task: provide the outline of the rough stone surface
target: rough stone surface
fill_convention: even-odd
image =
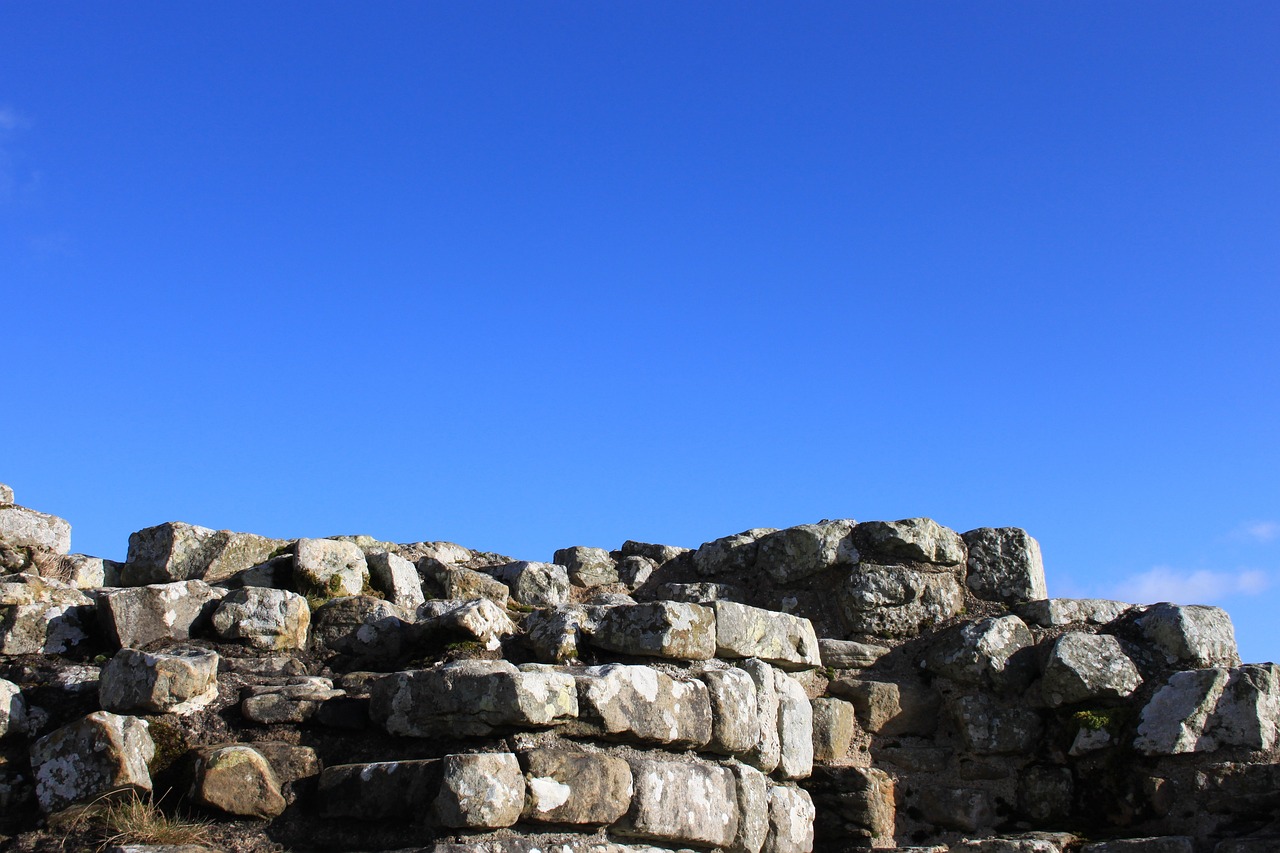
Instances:
[[[1027,666],[1019,666],[1018,653],[1034,645],[1035,639],[1026,624],[1016,616],[1008,615],[971,621],[936,636],[925,662],[930,671],[963,684],[1001,688],[1025,687],[1031,676]]]
[[[322,813],[328,818],[352,818],[369,821],[396,819],[421,815],[428,810],[439,790],[441,763],[438,759],[406,760],[328,766],[320,774],[318,790]]]
[[[371,580],[365,554],[356,543],[326,539],[299,539],[296,545],[295,555],[294,578],[300,592],[326,598],[361,595]]]
[[[841,609],[850,632],[894,639],[912,636],[924,629],[958,614],[963,606],[963,596],[959,580],[953,573],[922,571],[902,566],[860,564],[832,593]]]
[[[232,816],[262,819],[271,819],[283,813],[287,804],[281,792],[281,783],[267,758],[253,747],[242,744],[231,744],[203,751],[197,759],[195,777],[190,794],[196,803]]]
[[[525,781],[516,756],[510,753],[481,753],[445,756],[441,762],[442,776],[440,791],[433,807],[434,816],[441,825],[454,828],[489,829],[511,826],[519,820],[524,807],[526,794]]]
[[[837,669],[860,669],[872,666],[882,657],[890,651],[889,647],[855,641],[824,638],[818,640],[822,666]]]
[[[504,610],[488,599],[482,598],[458,604],[435,618],[434,627],[451,635],[479,643],[485,648],[492,651],[501,648],[503,639],[515,635],[519,630]]]
[[[383,667],[391,663],[400,655],[406,632],[405,613],[390,602],[373,596],[355,595],[330,599],[312,613],[311,632],[311,644],[334,653],[351,657],[365,665]]]
[[[136,718],[96,711],[37,740],[31,748],[31,763],[36,782],[36,794],[40,807],[48,814],[74,804],[92,801],[110,792],[131,790],[146,795],[152,790],[148,764],[154,756],[155,748],[146,723]]]
[[[71,525],[64,519],[7,502],[0,502],[0,538],[14,548],[34,548],[58,554],[70,553]]]
[[[1125,653],[1118,640],[1113,636],[1071,632],[1060,637],[1055,643],[1047,662],[1041,684],[1041,693],[1051,708],[1096,699],[1105,700],[1120,699],[1133,693],[1142,682],[1136,666]]]
[[[928,518],[911,518],[892,522],[872,521],[858,524],[854,532],[854,540],[859,549],[879,562],[900,560],[945,565],[955,565],[965,562],[966,546],[960,535]]]
[[[189,714],[213,702],[218,696],[217,676],[219,655],[210,649],[174,647],[160,653],[150,653],[123,648],[103,668],[100,681],[100,702],[104,710],[120,713],[131,712]]]
[[[623,544],[618,554],[620,558],[635,556],[643,557],[660,566],[690,551],[690,549],[668,545],[638,542],[633,540],[627,540]]]
[[[14,504],[15,498],[12,488],[5,484],[0,484],[0,504]]]
[[[937,693],[918,684],[907,682],[902,683],[853,678],[839,678],[829,683],[828,690],[831,694],[848,700],[853,704],[859,723],[864,730],[886,736],[929,735],[936,729],[940,701]]]
[[[813,850],[815,809],[810,795],[803,789],[775,785],[770,787],[768,796],[769,832],[764,848],[765,853],[809,853]]]
[[[698,762],[694,763],[658,760],[633,760],[634,793],[631,809],[625,820],[613,829],[619,834],[661,841],[716,847],[728,847],[736,839],[738,827],[737,791],[733,773],[729,769]]]
[[[609,664],[574,671],[577,681],[580,728],[609,738],[699,748],[709,743],[712,736],[712,718],[709,691],[702,682],[677,680],[650,667],[618,664]]]
[[[723,658],[758,658],[784,669],[798,669],[816,667],[821,663],[818,641],[811,622],[805,618],[727,601],[717,601],[712,605],[715,621],[715,656]]]
[[[581,825],[606,825],[618,821],[630,807],[632,792],[632,776],[630,766],[622,758],[590,753],[548,749],[536,749],[522,755],[528,796],[523,815],[526,820],[544,823]]]
[[[28,707],[20,688],[14,683],[4,679],[0,679],[0,739],[22,735],[28,733],[29,725]]]
[[[769,835],[769,782],[766,776],[758,770],[743,764],[734,764],[730,768],[734,776],[737,795],[738,817],[738,827],[734,842],[728,849],[733,853],[759,853],[763,848]]]
[[[212,619],[213,628],[219,638],[230,641],[241,641],[254,648],[269,650],[301,649],[306,647],[311,619],[311,612],[305,597],[285,590],[251,586],[229,592],[215,610]]]
[[[1206,751],[1225,746],[1237,746],[1260,751],[1270,750],[1280,742],[1280,666],[1273,664],[1247,664],[1229,671],[1227,684],[1206,727],[1205,735],[1200,742],[1201,748]]]
[[[247,720],[264,725],[307,722],[315,717],[325,703],[345,696],[345,691],[334,689],[331,679],[311,676],[299,676],[285,679],[283,683],[249,686],[244,689],[240,712]]]
[[[779,671],[775,676],[775,688],[778,694],[779,707],[777,721],[780,749],[778,766],[776,772],[784,779],[800,779],[808,777],[812,771],[814,756],[812,707],[803,687],[793,678]]]
[[[982,694],[962,696],[955,704],[956,719],[963,740],[970,750],[980,755],[1025,753],[1033,748],[1043,729],[1039,714],[1024,708],[1006,708],[998,706],[988,697]]]
[[[1161,602],[1148,608],[1136,621],[1146,638],[1161,649],[1170,663],[1179,662],[1193,668],[1219,666],[1232,667],[1240,664],[1232,623],[1229,616],[1222,608],[1198,605],[1183,606]]]
[[[701,678],[707,686],[712,714],[713,725],[712,738],[708,745],[710,751],[731,755],[745,754],[760,742],[760,723],[756,688],[751,676],[745,670],[735,669],[711,670],[703,673]]]
[[[262,563],[288,543],[252,534],[210,529],[181,522],[170,522],[135,532],[130,536],[127,560],[121,571],[122,581],[128,587],[191,580],[202,580],[211,584],[227,579],[238,572]]]
[[[1009,604],[1048,598],[1041,551],[1038,542],[1020,528],[978,528],[964,533],[962,537],[967,548],[967,585],[977,598]]]
[[[1229,675],[1227,670],[1220,668],[1176,672],[1154,694],[1142,711],[1134,746],[1137,751],[1149,755],[1186,753],[1196,751],[1208,720],[1227,685]]]
[[[207,621],[226,591],[213,588],[199,579],[131,588],[107,590],[99,599],[99,614],[110,639],[119,647],[141,648],[157,640],[186,640]]]
[[[776,769],[780,760],[781,744],[777,725],[768,725],[770,720],[777,720],[779,713],[779,695],[776,685],[777,678],[780,674],[770,665],[762,661],[750,659],[736,665],[749,674],[756,688],[757,714],[760,724],[760,740],[741,760],[765,773],[771,773]]]
[[[567,571],[563,566],[538,562],[518,561],[491,569],[493,576],[508,587],[512,598],[521,604],[533,607],[557,607],[566,603],[569,597],[570,583]]]
[[[507,661],[468,661],[443,665],[436,669],[393,673],[375,683],[370,693],[370,717],[391,734],[411,737],[468,736],[485,735],[507,727],[547,728],[578,715],[577,693],[573,676],[553,671],[521,671]]]
[[[1015,613],[1029,624],[1044,627],[1057,627],[1077,623],[1104,625],[1109,623],[1133,609],[1133,605],[1121,602],[1103,599],[1080,599],[1055,598],[1018,603],[1014,608]]]
[[[371,585],[385,595],[390,602],[405,610],[411,611],[424,602],[425,598],[422,589],[422,581],[413,563],[396,554],[388,552],[377,552],[366,555],[366,562],[369,572]]]
[[[714,610],[695,604],[659,601],[611,608],[600,619],[591,638],[592,646],[625,654],[685,660],[708,660],[716,654],[716,631]]]
[[[643,556],[634,555],[622,558],[618,563],[617,568],[619,580],[629,589],[634,591],[647,582],[657,567],[655,561]]]
[[[773,528],[755,528],[741,533],[719,538],[703,544],[691,554],[692,566],[697,573],[704,576],[713,576],[725,574],[743,575],[755,567],[759,546],[759,539],[778,531]]]
[[[559,608],[534,611],[525,618],[523,625],[526,640],[532,649],[538,661],[549,664],[564,663],[578,659],[581,647],[589,633],[594,630],[595,618],[590,614],[593,609],[577,605],[568,605]]]
[[[830,762],[844,758],[850,747],[856,726],[855,708],[851,703],[839,699],[827,698],[820,698],[812,701],[813,719],[813,759],[819,762]]]
[[[857,564],[859,557],[858,550],[854,547],[852,534],[856,522],[849,520],[837,520],[797,526],[778,531],[763,537],[759,540],[756,565],[770,576],[776,583],[785,584],[801,580],[822,571],[838,566]]]
[[[93,600],[82,592],[60,581],[24,573],[0,577],[0,654],[14,655],[31,654],[62,654],[77,648],[87,641],[92,630]]]
[[[607,550],[599,548],[576,546],[570,548],[557,550],[553,557],[553,563],[565,567],[571,584],[575,586],[586,588],[611,584],[619,582],[617,563]]]
[[[483,572],[464,568],[448,567],[430,570],[430,575],[440,587],[442,596],[446,599],[467,601],[479,598],[487,598],[501,608],[506,608],[510,599],[510,591],[504,583]]]

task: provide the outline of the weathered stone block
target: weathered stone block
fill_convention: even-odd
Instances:
[[[732,755],[745,754],[758,744],[760,739],[760,724],[756,686],[751,676],[745,670],[736,669],[710,670],[703,673],[701,677],[708,689],[713,725],[712,737],[707,748],[714,752]]]
[[[388,552],[377,552],[366,555],[366,562],[370,575],[370,582],[373,587],[383,593],[390,602],[407,611],[412,611],[425,600],[422,588],[422,581],[413,563],[396,554]]]
[[[715,656],[723,658],[758,658],[783,669],[801,669],[819,666],[821,662],[818,641],[811,622],[805,618],[727,601],[715,601],[712,606],[715,623]]]
[[[1169,663],[1180,662],[1191,668],[1202,668],[1215,666],[1234,667],[1240,663],[1232,624],[1229,615],[1221,608],[1199,605],[1183,606],[1165,603],[1149,606],[1136,621],[1144,636],[1164,653]]]
[[[964,533],[962,537],[967,548],[967,585],[977,598],[1009,604],[1048,598],[1041,552],[1038,542],[1023,530],[1016,528],[979,528]]]
[[[755,568],[760,539],[778,531],[772,528],[757,528],[704,543],[690,555],[692,566],[697,573],[704,576],[712,576],[726,574],[744,576]]]
[[[437,795],[440,786],[441,762],[437,759],[394,761],[330,766],[321,771],[318,790],[322,813],[328,818],[353,818],[363,820],[395,820],[422,819]]]
[[[765,570],[775,583],[785,584],[804,579],[822,571],[842,565],[853,565],[859,561],[859,553],[853,542],[853,532],[856,522],[846,519],[795,526],[769,534],[759,539],[756,566]]]
[[[538,748],[523,755],[528,795],[523,814],[524,818],[533,822],[578,825],[608,825],[618,820],[629,810],[632,793],[632,776],[630,767],[624,759],[600,754]]]
[[[915,735],[930,735],[936,728],[940,698],[937,693],[920,684],[888,682],[843,677],[831,680],[827,692],[853,702],[859,722],[864,730],[886,736]]]
[[[991,617],[968,622],[935,636],[924,664],[932,672],[960,683],[1007,689],[1025,688],[1033,675],[1030,660],[1024,662],[1019,653],[1035,645],[1035,639],[1026,624],[1016,616],[1009,615],[1000,617]]]
[[[58,554],[68,554],[70,550],[71,525],[64,519],[4,501],[0,506],[0,538],[14,548],[34,548]]]
[[[26,734],[29,726],[28,706],[18,685],[4,679],[0,679],[0,739]]]
[[[1196,751],[1205,726],[1228,682],[1229,675],[1226,669],[1212,668],[1174,673],[1165,684],[1159,688],[1142,711],[1134,746],[1137,751],[1149,755],[1186,753]]]
[[[265,725],[285,723],[301,723],[312,719],[325,703],[345,696],[345,692],[334,688],[331,679],[309,676],[289,677],[283,684],[251,685],[242,690],[241,713],[249,721]]]
[[[607,550],[599,548],[576,546],[570,548],[557,550],[553,557],[553,563],[565,567],[571,584],[575,586],[587,588],[617,583],[619,580],[616,562]]]
[[[738,663],[737,667],[748,673],[755,684],[760,736],[758,743],[741,758],[745,763],[766,773],[771,773],[776,769],[780,760],[781,745],[778,727],[768,723],[779,718],[779,696],[775,681],[782,675],[770,665],[760,660],[750,659]]]
[[[565,568],[559,565],[538,562],[518,561],[490,569],[491,574],[509,588],[511,597],[518,602],[531,607],[552,608],[563,605],[568,601],[570,589],[569,577]]]
[[[229,816],[254,818],[266,820],[281,815],[287,804],[281,792],[281,783],[267,758],[253,747],[243,744],[231,744],[202,750],[197,756],[190,796],[199,805],[217,810]]]
[[[109,638],[119,647],[140,648],[160,639],[185,640],[207,623],[218,603],[227,593],[198,580],[169,583],[104,591],[98,601],[98,611]]]
[[[850,747],[855,730],[855,709],[851,703],[839,699],[827,698],[819,698],[812,701],[813,715],[813,759],[818,762],[827,762],[839,760],[845,757]]]
[[[300,592],[328,598],[361,595],[371,579],[364,553],[355,543],[328,539],[299,539],[295,547],[294,579]]]
[[[213,650],[198,648],[171,648],[162,653],[150,653],[123,648],[103,668],[100,681],[100,702],[104,710],[120,713],[131,712],[189,714],[215,701],[218,694],[217,676],[219,657]]]
[[[775,687],[778,694],[779,708],[777,721],[780,747],[779,762],[776,771],[783,779],[799,779],[808,777],[812,771],[814,757],[813,744],[813,718],[812,707],[803,687],[793,678],[779,671],[775,676]]]
[[[613,832],[621,835],[651,839],[657,841],[715,847],[728,847],[736,840],[739,821],[737,793],[734,775],[729,769],[703,763],[637,759],[632,761],[634,788],[631,810],[623,821],[613,826]]]
[[[269,650],[301,649],[306,647],[311,617],[309,605],[303,596],[281,589],[249,586],[228,593],[213,613],[212,622],[214,630],[220,639],[230,641],[242,641],[254,648]]]
[[[502,639],[515,635],[519,629],[504,610],[485,597],[457,604],[430,621],[431,628],[450,635],[479,643],[489,650],[501,649]]]
[[[769,830],[763,853],[810,853],[813,849],[815,808],[809,793],[803,789],[775,785],[770,787],[768,796]]]
[[[837,669],[858,669],[870,667],[890,651],[889,647],[847,640],[820,638],[818,642],[822,666]]]
[[[708,688],[700,681],[680,681],[649,667],[614,664],[575,670],[580,722],[570,730],[613,738],[659,744],[700,748],[709,743],[712,736],[712,716]]]
[[[901,560],[944,565],[955,565],[963,563],[966,557],[966,546],[960,535],[928,518],[911,518],[892,522],[872,521],[858,524],[854,531],[854,542],[861,551],[877,562]]]
[[[1080,599],[1054,598],[1024,602],[1014,605],[1014,612],[1029,624],[1045,627],[1057,627],[1075,623],[1102,625],[1110,623],[1134,608],[1133,604],[1103,599]]]
[[[708,660],[716,653],[716,632],[714,610],[695,604],[659,601],[611,608],[600,617],[590,642],[598,648],[625,654],[685,660]]]
[[[0,583],[0,654],[14,655],[27,654],[59,654],[67,652],[88,640],[94,609],[91,598],[65,583],[31,574],[6,575]]]
[[[1023,708],[1007,708],[999,707],[984,695],[961,696],[955,704],[956,720],[963,741],[970,750],[979,754],[1007,754],[1029,752],[1035,745],[1043,730],[1042,722],[1036,712]]]
[[[1050,707],[1092,700],[1109,700],[1127,697],[1142,683],[1138,670],[1114,636],[1071,632],[1060,637],[1055,643],[1046,665],[1041,683],[1041,692]]]
[[[734,764],[730,768],[734,775],[737,792],[738,827],[734,842],[729,848],[730,853],[761,853],[769,834],[769,796],[770,784],[766,776],[758,770],[743,764]]]
[[[398,658],[405,640],[407,625],[404,612],[390,602],[380,598],[364,595],[350,595],[331,599],[315,610],[311,618],[311,643],[332,653],[349,656],[364,665],[383,669]]]
[[[121,582],[127,586],[138,586],[201,579],[211,584],[224,580],[241,571],[262,563],[286,545],[286,541],[225,530],[214,530],[181,522],[171,522],[134,532],[130,537],[127,560],[121,571]]]
[[[864,563],[855,568],[832,592],[851,632],[890,638],[904,638],[958,614],[963,606],[963,596],[958,578],[951,572],[924,571],[902,566],[876,565]]]
[[[510,826],[518,821],[524,808],[526,794],[525,781],[516,756],[510,753],[482,753],[444,756],[441,763],[442,774],[440,791],[433,805],[433,816],[440,825],[453,828],[492,829]]]
[[[136,718],[98,711],[40,738],[31,746],[30,759],[36,782],[36,793],[41,809],[47,813],[57,812],[71,805],[92,801],[111,793],[133,791],[146,795],[152,790],[148,764],[154,756],[155,748],[146,723]]]

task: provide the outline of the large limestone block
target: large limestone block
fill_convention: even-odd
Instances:
[[[579,605],[567,605],[560,608],[537,610],[529,614],[523,621],[525,639],[532,649],[538,661],[547,664],[559,664],[579,659],[580,649],[589,633],[594,630],[595,619],[590,612],[599,608],[590,608]]]
[[[656,565],[660,566],[686,553],[690,553],[690,549],[677,546],[640,542],[632,540],[625,540],[618,553],[620,557],[640,556],[653,561]]]
[[[211,584],[224,580],[241,571],[262,563],[287,544],[285,540],[272,539],[253,534],[211,529],[181,522],[170,522],[131,533],[126,563],[121,571],[121,581],[127,587],[199,579]]]
[[[202,581],[191,580],[137,587],[108,590],[99,599],[99,613],[109,638],[120,647],[139,648],[160,639],[186,640],[207,621],[226,591],[211,587]]]
[[[854,532],[854,542],[861,551],[876,562],[891,562],[901,560],[950,566],[964,563],[966,556],[966,546],[960,535],[928,518],[911,518],[892,522],[878,521],[864,522],[857,525]]]
[[[1226,686],[1229,676],[1227,670],[1219,668],[1175,672],[1163,686],[1159,688],[1142,711],[1134,746],[1139,752],[1149,755],[1195,752],[1206,724]]]
[[[64,519],[7,502],[0,504],[0,538],[15,548],[34,548],[58,554],[68,554],[70,550],[71,525]]]
[[[828,690],[831,694],[848,700],[853,704],[860,725],[868,732],[886,736],[929,735],[936,729],[940,700],[939,694],[921,684],[907,682],[901,683],[851,678],[836,678],[829,683]]]
[[[1033,750],[1043,731],[1042,721],[1036,712],[1023,708],[1007,708],[998,706],[985,694],[961,696],[954,704],[956,722],[964,743],[972,752],[983,755],[1028,753]]]
[[[287,806],[281,790],[281,783],[269,761],[261,752],[246,744],[232,744],[201,751],[197,757],[190,795],[196,803],[234,817],[243,817],[267,820],[280,815]]]
[[[18,685],[4,679],[0,679],[0,739],[21,735],[28,733],[30,722],[27,704]]]
[[[311,617],[309,605],[303,596],[286,590],[261,587],[246,587],[228,593],[215,610],[212,619],[213,628],[220,639],[228,641],[241,641],[254,648],[269,650],[301,649],[306,647]]]
[[[714,752],[731,755],[745,754],[758,744],[760,739],[760,723],[756,687],[751,675],[740,669],[735,668],[724,670],[708,670],[701,675],[702,681],[707,685],[712,714],[713,727],[712,736],[707,748]]]
[[[769,831],[763,853],[809,853],[813,850],[814,834],[813,827],[816,811],[809,793],[803,789],[775,785],[770,787],[768,799],[769,809]]]
[[[600,618],[590,642],[599,648],[624,654],[684,660],[708,660],[715,656],[717,642],[714,610],[695,604],[659,601],[611,608]]]
[[[439,790],[441,763],[438,759],[392,761],[328,766],[321,772],[318,787],[320,810],[325,817],[377,821],[423,815],[429,808]]]
[[[923,571],[902,566],[864,564],[855,568],[840,585],[831,591],[842,612],[850,632],[894,639],[913,636],[922,630],[957,615],[963,607],[963,595],[959,579],[951,572]]]
[[[569,597],[570,585],[568,574],[564,566],[540,562],[518,561],[491,569],[491,574],[508,587],[512,598],[523,605],[534,607],[557,607],[566,603]]]
[[[1112,700],[1127,697],[1143,682],[1138,670],[1114,636],[1069,632],[1056,641],[1046,664],[1041,684],[1042,693],[1051,708],[1091,700]]]
[[[424,602],[425,598],[422,589],[422,581],[414,564],[400,556],[389,552],[378,552],[367,555],[366,559],[372,586],[384,594],[388,600],[400,608],[411,611]]]
[[[837,566],[857,564],[860,555],[853,543],[853,532],[856,522],[844,519],[797,526],[777,531],[760,539],[755,565],[765,570],[776,583],[785,584],[797,581]]]
[[[812,707],[804,689],[795,679],[779,671],[775,676],[775,686],[778,694],[779,706],[777,721],[780,749],[778,766],[775,772],[785,779],[800,779],[808,777],[812,772],[814,758],[813,741],[813,716]]]
[[[1240,664],[1232,622],[1228,614],[1220,608],[1200,605],[1183,606],[1167,603],[1151,605],[1136,621],[1145,638],[1157,646],[1170,663],[1180,662],[1192,668],[1220,666],[1231,667]]]
[[[768,721],[777,721],[779,714],[779,694],[776,683],[781,674],[767,663],[754,659],[749,659],[736,664],[751,677],[756,689],[757,713],[760,735],[758,743],[741,757],[745,763],[765,773],[772,773],[777,767],[780,760],[781,744],[777,725],[770,725]]]
[[[713,847],[727,847],[733,844],[737,836],[739,821],[737,790],[733,772],[729,769],[700,762],[684,762],[637,759],[632,761],[634,788],[631,810],[623,821],[615,825],[612,831],[619,835],[643,838],[662,842]]]
[[[609,664],[575,671],[578,691],[579,725],[570,729],[611,738],[674,746],[702,747],[710,742],[713,730],[710,698],[707,687],[702,682],[677,680],[650,667],[618,664]]]
[[[301,539],[296,543],[294,576],[299,592],[330,598],[361,595],[369,583],[370,577],[367,563],[364,553],[355,543],[328,539]]]
[[[516,756],[510,753],[446,755],[441,762],[442,776],[440,791],[433,806],[434,819],[441,825],[452,828],[493,829],[511,826],[519,820],[524,807],[526,795],[525,781]]]
[[[0,504],[13,504],[15,499],[14,493],[11,487],[5,484],[0,484]]]
[[[1261,751],[1271,750],[1280,740],[1280,666],[1273,664],[1248,664],[1230,670],[1227,684],[1205,731],[1209,742],[1203,745],[1210,747],[1238,746]]]
[[[988,686],[1002,689],[1025,687],[1031,676],[1028,665],[1023,665],[1020,653],[1034,645],[1035,639],[1027,625],[1016,616],[1008,615],[1000,617],[990,617],[969,622],[937,635],[925,660],[926,667],[932,672],[963,684]]]
[[[813,713],[813,757],[815,762],[828,762],[842,760],[849,750],[856,727],[856,718],[854,706],[850,703],[839,699],[829,698],[819,698],[812,701]]]
[[[405,640],[407,629],[406,614],[390,602],[373,596],[354,595],[334,598],[326,602],[314,611],[311,618],[311,639],[312,645],[336,654],[349,656],[363,665],[383,669],[398,658]]]
[[[695,571],[704,576],[726,575],[730,574],[745,577],[755,568],[759,547],[759,541],[764,537],[778,531],[773,528],[757,528],[717,539],[703,544],[691,554],[692,565]]]
[[[505,610],[510,599],[510,591],[506,585],[492,576],[476,570],[442,565],[423,568],[427,561],[420,561],[419,568],[424,570],[440,589],[442,596],[446,599],[467,601],[479,598],[486,598]]]
[[[872,666],[882,657],[890,652],[890,647],[847,640],[820,638],[818,642],[822,666],[837,669],[862,669]]]
[[[85,642],[89,637],[94,610],[92,600],[82,592],[60,581],[31,574],[5,575],[0,583],[0,654],[62,654]]]
[[[71,587],[82,590],[90,590],[99,588],[105,585],[107,577],[107,561],[101,558],[80,554],[51,554],[44,552],[36,552],[31,561],[30,570],[37,572],[40,576],[62,582]]]
[[[176,647],[161,653],[149,653],[131,649],[122,649],[103,667],[99,685],[102,709],[118,713],[138,712],[158,714],[171,713],[181,716],[190,714],[216,700],[218,693],[217,678],[219,655],[210,649]]]
[[[596,753],[574,752],[561,749],[535,749],[522,755],[528,795],[523,814],[524,819],[537,823],[580,825],[609,825],[620,819],[630,808],[632,793],[632,776],[630,766],[621,758]]]
[[[712,606],[715,618],[716,656],[723,658],[758,658],[784,669],[799,669],[817,667],[822,663],[817,637],[811,622],[805,618],[728,601],[715,601]]]
[[[573,676],[558,672],[534,670],[522,671],[506,661],[465,661],[447,664],[435,669],[393,673],[376,682],[370,692],[370,717],[391,734],[411,737],[482,736],[505,728],[546,728],[574,718],[578,715],[578,697]]]
[[[605,549],[579,546],[557,550],[553,557],[553,563],[565,567],[571,584],[575,586],[586,588],[612,584],[619,582],[617,563]]]
[[[1023,530],[1016,528],[979,528],[964,533],[962,537],[967,548],[967,585],[977,598],[1009,604],[1048,598],[1041,552],[1038,542]]]
[[[136,718],[96,711],[43,737],[31,745],[30,758],[36,781],[36,795],[43,812],[53,813],[75,804],[89,802],[113,792],[128,791],[149,794],[152,788],[148,764],[154,756],[155,748],[146,723]]]
[[[735,840],[728,850],[732,853],[761,853],[769,833],[769,797],[770,783],[767,777],[758,770],[747,765],[734,763],[730,768],[733,772],[736,785],[739,822]]]
[[[642,556],[628,556],[622,558],[618,563],[617,568],[619,581],[630,590],[634,591],[646,583],[658,566],[654,561]]]
[[[485,597],[457,604],[429,621],[432,628],[450,635],[479,643],[489,650],[501,649],[503,639],[518,634],[518,628],[504,610]]]
[[[1054,598],[1019,603],[1013,608],[1016,614],[1029,624],[1044,627],[1057,627],[1077,623],[1104,625],[1109,623],[1133,609],[1134,605],[1105,599],[1080,599]]]

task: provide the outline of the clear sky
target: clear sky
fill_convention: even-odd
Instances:
[[[850,2],[60,3],[0,2],[0,400],[0,476],[25,504],[70,519],[75,550],[122,560],[130,531],[171,519],[292,538],[357,532],[400,541],[442,539],[537,560],[573,543],[616,548],[626,537],[689,546],[750,527],[926,515],[954,528],[1023,526],[1043,543],[1050,594],[1216,603],[1232,612],[1246,660],[1280,660],[1280,49],[1280,8],[1271,2]]]

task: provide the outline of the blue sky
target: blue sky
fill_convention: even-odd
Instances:
[[[1042,541],[1051,593],[1219,603],[1232,612],[1245,659],[1280,660],[1280,458],[1275,437],[1280,411],[1280,14],[1272,3],[157,3],[9,2],[0,7],[0,266],[5,358],[0,474],[25,504],[72,520],[75,550],[123,559],[129,531],[171,519],[287,537],[362,532],[400,541],[443,539],[538,560],[572,543],[615,547],[627,537],[689,546],[748,527],[928,515],[953,528],[1020,525]]]

